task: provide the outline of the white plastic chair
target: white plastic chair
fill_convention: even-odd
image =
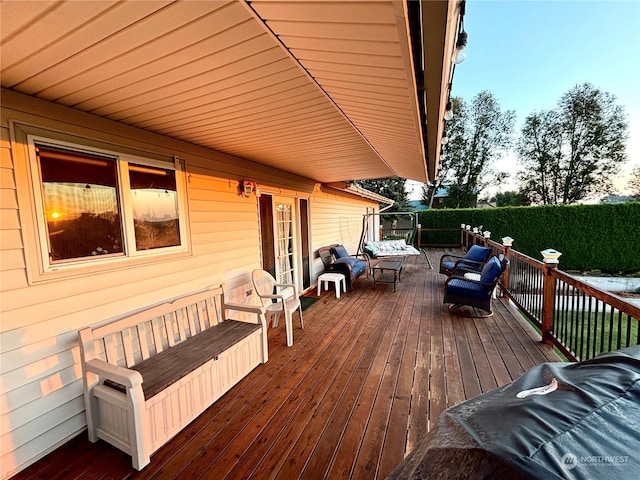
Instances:
[[[266,311],[266,317],[267,325],[271,318],[273,327],[277,326],[280,315],[284,313],[286,329],[287,346],[293,346],[293,336],[292,315],[297,309],[299,313],[300,322],[302,330],[304,328],[301,304],[298,296],[297,287],[293,284],[278,284],[271,274],[261,269],[257,269],[252,272],[252,281],[257,295],[259,296]],[[282,293],[275,293],[285,288],[289,288],[293,289],[293,296],[287,297]]]

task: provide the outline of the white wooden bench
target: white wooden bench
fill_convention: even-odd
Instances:
[[[267,329],[263,307],[225,303],[221,286],[164,303],[96,328],[85,328],[79,332],[79,338],[89,441],[104,440],[132,456],[133,468],[140,470],[150,463],[150,456],[258,365],[268,360]],[[231,310],[249,313],[247,321],[228,320],[225,314]]]

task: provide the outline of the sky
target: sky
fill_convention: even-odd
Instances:
[[[466,59],[456,67],[452,85],[452,96],[459,96],[469,103],[477,93],[485,90],[492,92],[504,110],[514,110],[516,115],[516,139],[524,120],[531,112],[555,108],[562,95],[575,86],[587,82],[598,88],[615,96],[618,104],[624,106],[629,126],[629,139],[627,143],[628,161],[613,185],[622,193],[626,187],[631,169],[640,164],[640,0],[548,0],[467,0],[464,24],[468,39]],[[513,153],[495,166],[515,176],[518,166]],[[500,192],[517,186],[513,180],[500,188]],[[411,198],[419,198],[420,187],[416,187]]]

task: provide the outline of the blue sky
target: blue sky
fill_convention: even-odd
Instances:
[[[578,84],[587,82],[616,96],[618,103],[624,106],[628,116],[630,137],[627,150],[630,161],[625,168],[627,172],[640,163],[640,0],[615,1],[611,0],[583,1],[468,0],[466,4],[465,29],[468,34],[467,56],[463,63],[457,65],[453,81],[452,94],[470,101],[479,91],[488,90],[494,94],[503,109],[516,111],[516,130],[532,111],[553,109],[562,95]],[[514,174],[517,166],[512,158],[498,167]]]

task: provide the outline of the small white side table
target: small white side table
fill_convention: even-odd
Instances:
[[[342,289],[346,294],[346,281],[344,275],[340,273],[323,273],[318,277],[317,292],[318,297],[321,292],[321,285],[324,284],[324,290],[328,290],[328,286],[329,282],[333,282],[335,286],[336,298],[340,298],[341,290],[341,286],[342,284]]]

